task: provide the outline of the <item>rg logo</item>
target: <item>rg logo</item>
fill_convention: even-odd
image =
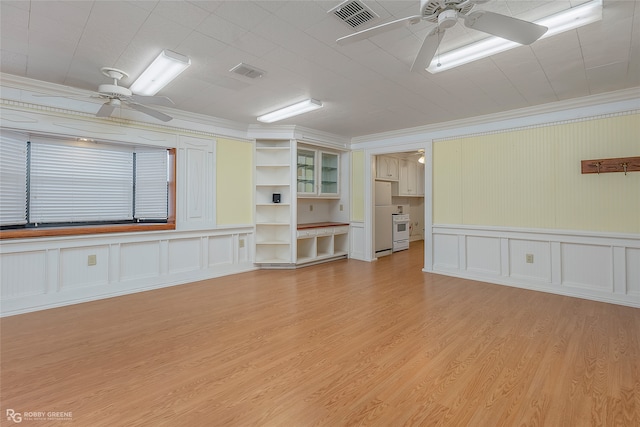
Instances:
[[[20,412],[17,412],[12,409],[7,409],[6,411],[6,415],[7,419],[16,423],[21,423],[22,419],[22,416]]]

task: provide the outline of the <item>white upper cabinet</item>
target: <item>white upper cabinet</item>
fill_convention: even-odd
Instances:
[[[297,191],[299,197],[338,197],[340,192],[340,154],[323,151],[303,148],[299,148],[297,152]]]
[[[416,159],[409,158],[407,159],[403,159],[399,161],[399,171],[398,196],[424,196],[424,165],[419,163]]]
[[[399,181],[399,162],[397,158],[386,156],[376,156],[376,179],[382,180],[395,181]]]

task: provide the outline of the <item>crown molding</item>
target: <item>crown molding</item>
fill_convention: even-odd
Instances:
[[[349,149],[350,140],[349,138],[317,130],[294,125],[269,125],[251,124],[248,129],[248,137],[255,139],[295,139],[301,142],[324,147],[345,150]]]
[[[446,122],[351,138],[351,149],[367,148],[401,142],[423,142],[427,140],[460,136],[472,133],[493,131],[537,125],[560,121],[584,118],[598,115],[615,113],[640,109],[640,87],[633,88],[555,102],[541,105]]]

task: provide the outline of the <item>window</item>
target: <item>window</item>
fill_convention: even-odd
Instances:
[[[10,132],[2,130],[0,142],[0,190],[0,225],[2,229],[2,238],[68,234],[79,234],[120,231],[139,231],[151,229],[173,229],[175,222],[174,214],[175,186],[173,181],[175,173],[175,150],[151,147],[142,147],[49,138]]]

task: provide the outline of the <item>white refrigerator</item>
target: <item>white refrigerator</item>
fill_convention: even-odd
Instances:
[[[393,244],[392,231],[393,231],[392,216],[396,211],[396,207],[391,205],[392,201],[391,197],[391,182],[383,181],[376,181],[375,184],[375,230],[374,238],[375,244],[375,251],[376,255],[385,255],[391,253]]]

